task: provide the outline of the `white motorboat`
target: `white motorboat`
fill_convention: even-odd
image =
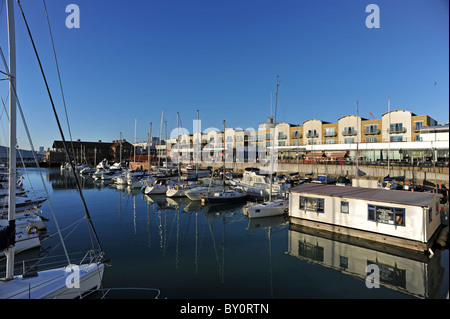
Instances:
[[[200,185],[198,184],[176,183],[178,184],[171,186],[168,187],[166,194],[167,197],[181,197],[186,196],[186,192],[194,189],[200,187]]]
[[[280,215],[288,213],[289,209],[289,204],[287,200],[283,199],[276,199],[276,200],[265,202],[247,207],[247,214],[249,218],[267,217]]]
[[[245,170],[242,178],[238,179],[234,178],[228,181],[230,185],[239,187],[245,191],[249,195],[265,197],[270,194],[270,178],[268,175],[260,173],[259,171],[255,169],[250,168]],[[282,182],[274,181],[272,184],[272,194],[279,195],[285,192],[292,185]]]
[[[174,182],[168,179],[159,179],[145,187],[144,193],[145,195],[149,195],[166,194],[169,185],[174,185]]]

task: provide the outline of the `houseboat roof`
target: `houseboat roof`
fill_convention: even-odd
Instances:
[[[428,206],[437,195],[430,193],[415,192],[396,190],[389,190],[368,188],[348,186],[341,186],[321,184],[306,183],[292,188],[286,191],[294,193],[303,193],[326,196],[351,198],[371,201],[375,201],[406,205],[415,206]]]

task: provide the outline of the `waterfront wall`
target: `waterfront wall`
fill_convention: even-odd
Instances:
[[[438,168],[411,167],[391,166],[390,173],[390,177],[404,177],[406,182],[422,185],[425,180],[433,183],[442,184],[449,188],[449,168],[436,167]],[[277,163],[277,174],[287,174],[297,172],[301,175],[313,173],[313,177],[322,174],[328,174],[336,177],[347,174],[349,178],[355,178],[355,165],[335,165],[313,164],[303,164]],[[359,165],[361,179],[371,179],[382,180],[387,174],[388,170],[387,166],[363,165]],[[226,169],[232,169],[235,171],[242,171],[246,168],[251,167],[259,167],[263,165],[259,163],[226,163]],[[216,168],[223,166],[222,163],[214,163],[209,165]]]

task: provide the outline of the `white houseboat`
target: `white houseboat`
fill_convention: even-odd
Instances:
[[[431,193],[424,193],[376,189],[317,184],[303,184],[289,190],[289,214],[291,223],[333,232],[348,236],[352,236],[399,247],[421,251],[429,251],[437,234],[441,227],[441,223],[439,207],[439,196]]]

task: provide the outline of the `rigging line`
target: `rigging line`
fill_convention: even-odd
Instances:
[[[46,15],[51,41],[54,55],[57,72],[61,91],[62,99],[64,107],[68,130],[71,143],[72,153],[75,154],[73,145],[73,141],[71,133],[66,105],[62,84],[59,67],[56,52],[53,38],[48,14],[45,2],[45,0],[43,0],[43,3]]]
[[[59,225],[55,215],[52,203],[42,174],[39,163],[36,156],[33,142],[32,142],[30,134],[28,128],[22,109],[20,101],[17,95],[16,87],[11,83],[14,94],[16,98],[17,107],[21,116],[24,126],[27,137],[28,138],[34,159],[39,172],[40,177],[46,194],[49,205],[50,210],[52,214],[56,227],[59,233]],[[5,69],[9,74],[9,69],[3,54],[1,47],[0,48],[0,54],[4,64]],[[62,235],[60,235],[60,239],[62,242],[63,249],[66,254],[68,263],[70,264],[70,260],[66,249],[65,244],[63,241]]]
[[[21,5],[19,0],[17,0],[18,5],[23,17],[25,25],[37,59],[46,87],[52,107],[55,117],[61,136],[66,154],[69,160],[70,165],[75,178],[76,183],[82,202],[86,215],[100,249],[103,253],[103,250],[96,231],[91,218],[90,214],[85,201],[75,168],[70,155],[68,151],[67,144],[62,129],[52,96],[49,87],[43,68],[42,64],[39,57],[31,32]]]

